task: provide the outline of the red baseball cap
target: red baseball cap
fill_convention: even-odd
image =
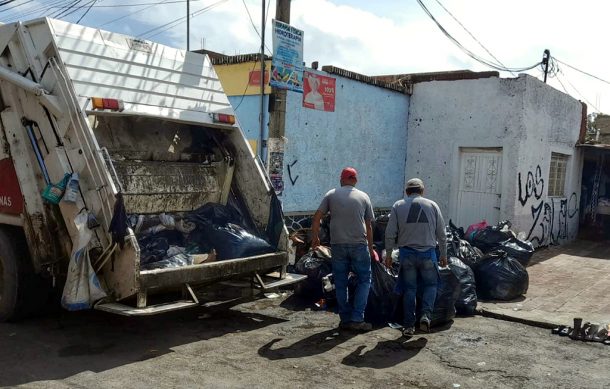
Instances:
[[[341,173],[341,178],[342,180],[346,179],[357,178],[357,170],[351,167],[347,167],[343,169]]]

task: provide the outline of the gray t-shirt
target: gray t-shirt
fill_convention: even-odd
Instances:
[[[364,192],[357,189],[350,185],[346,185],[339,188],[330,190],[324,197],[318,209],[324,214],[330,212],[331,216],[330,230],[331,238],[331,244],[367,244],[365,221],[371,221],[374,217],[373,210],[369,196]]]
[[[412,195],[396,202],[392,208],[386,229],[385,236],[385,246],[386,250],[390,250],[396,247],[409,247],[419,251],[423,251],[435,248],[438,244],[442,257],[446,256],[447,251],[446,244],[446,237],[444,219],[438,206],[435,202],[418,195]]]

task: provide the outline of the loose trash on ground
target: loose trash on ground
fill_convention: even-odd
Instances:
[[[575,340],[604,343],[606,345],[610,345],[610,323],[597,323],[583,322],[583,318],[573,318],[573,327],[563,325],[553,329],[551,334],[556,334],[563,337],[568,337]]]

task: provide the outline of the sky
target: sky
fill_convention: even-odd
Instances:
[[[561,61],[548,78],[548,84],[588,104],[590,112],[610,113],[610,67],[606,63],[610,56],[606,51],[610,10],[610,2],[603,0],[513,0],[509,2],[497,0],[421,0],[447,32],[465,48],[488,61],[497,61],[509,68],[525,68],[540,62],[545,49],[549,49],[552,57]],[[395,74],[466,69],[477,71],[494,70],[471,58],[446,37],[415,0],[291,0],[291,24],[304,31],[304,60],[308,66],[315,60],[322,66],[332,65],[367,75]],[[53,16],[84,25],[144,38],[179,48],[186,48],[186,0],[15,0],[0,7],[0,22],[25,20],[40,16]],[[190,49],[204,48],[230,55],[259,52],[262,1],[269,5],[266,20],[266,46],[272,49],[271,22],[275,15],[275,0],[194,0],[190,0],[191,18]],[[526,73],[542,79],[542,71],[539,65]],[[608,83],[583,74],[568,65],[597,76]],[[74,13],[69,15],[65,5],[75,4]],[[501,72],[501,77],[515,77],[518,73]]]

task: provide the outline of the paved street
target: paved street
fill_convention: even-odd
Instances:
[[[577,342],[551,335],[549,330],[482,317],[460,318],[440,331],[406,341],[394,330],[385,327],[363,335],[338,335],[335,329],[338,317],[329,313],[296,309],[289,295],[280,298],[230,302],[215,306],[142,319],[130,319],[97,312],[58,315],[30,320],[19,324],[0,324],[0,386],[19,386],[46,388],[149,388],[154,387],[259,388],[282,387],[305,388],[412,387],[459,388],[604,388],[610,381],[610,373],[604,363],[595,363],[607,359],[609,348],[601,344]]]
[[[490,313],[512,317],[516,319],[551,326],[561,324],[571,324],[574,317],[581,317],[586,321],[602,323],[610,323],[610,261],[610,248],[606,242],[576,241],[564,246],[555,246],[537,251],[528,267],[529,279],[529,288],[525,299],[512,302],[488,302],[479,304],[479,308]]]

